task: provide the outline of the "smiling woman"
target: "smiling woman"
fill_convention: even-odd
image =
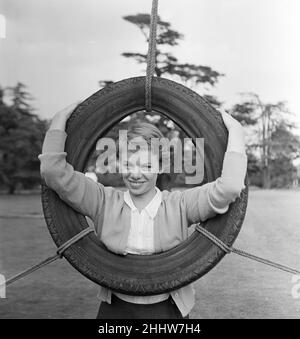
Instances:
[[[90,234],[65,251],[64,255],[69,262],[82,273],[100,285],[99,297],[102,302],[98,317],[141,317],[155,310],[151,317],[168,317],[181,318],[187,316],[194,304],[195,296],[191,283],[205,274],[223,258],[225,253],[196,231],[189,237],[189,226],[199,222],[230,247],[240,230],[246,212],[247,200],[246,172],[247,158],[244,151],[242,127],[228,114],[220,114],[196,93],[179,84],[166,79],[153,78],[152,110],[171,119],[178,125],[194,140],[198,137],[205,138],[205,184],[182,191],[159,191],[154,185],[154,177],[148,178],[142,173],[129,172],[126,192],[94,182],[85,176],[82,171],[98,140],[118,122],[128,116],[144,109],[145,76],[123,80],[103,88],[80,104],[73,112],[69,110],[56,115],[45,138],[43,152],[39,157],[41,161],[41,174],[44,179],[42,201],[47,224],[55,243],[59,246],[88,226],[84,216],[90,217],[95,223],[95,235]],[[137,199],[137,193],[150,189],[155,188],[152,199]],[[134,310],[127,305],[131,303],[135,304]]]
[[[146,206],[149,201],[156,195],[155,187],[158,174],[160,173],[159,168],[160,157],[151,148],[151,141],[155,138],[163,138],[162,132],[152,124],[144,122],[140,122],[130,125],[128,131],[128,146],[125,150],[128,160],[123,158],[124,153],[122,147],[119,150],[119,157],[121,162],[120,167],[124,183],[129,190],[136,205],[141,206]]]

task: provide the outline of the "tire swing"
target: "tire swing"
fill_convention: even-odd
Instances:
[[[101,241],[92,232],[65,250],[63,254],[72,266],[93,282],[117,292],[132,295],[148,295],[164,293],[177,289],[198,279],[214,267],[224,257],[225,252],[196,230],[190,237],[177,246],[167,251],[150,255],[137,255],[129,254],[122,256],[109,251]],[[111,84],[100,90],[81,103],[73,112],[67,123],[66,132],[68,136],[66,142],[67,161],[78,171],[84,171],[86,162],[95,148],[97,140],[102,137],[117,123],[128,115],[145,109],[145,89],[146,77],[134,77]],[[195,92],[180,84],[163,78],[152,78],[152,110],[167,117],[176,123],[194,142],[198,136],[204,138],[205,156],[205,182],[215,181],[221,174],[223,160],[227,145],[227,131],[220,114],[200,96]],[[58,247],[89,226],[84,216],[74,210],[58,197],[57,193],[42,183],[42,203],[46,222],[53,240]],[[247,176],[245,186],[240,196],[229,207],[227,212],[201,223],[202,226],[230,247],[235,240],[241,228],[245,216],[248,197]]]
[[[41,184],[41,199],[46,223],[53,239],[58,248],[55,254],[22,271],[0,284],[0,289],[7,286],[64,256],[73,267],[93,282],[117,292],[133,295],[144,296],[170,292],[195,281],[212,269],[227,253],[234,253],[241,256],[291,274],[300,275],[300,270],[255,255],[232,246],[241,229],[246,212],[248,197],[248,180],[246,175],[244,183],[245,187],[238,198],[230,204],[227,212],[197,224],[194,233],[180,244],[170,250],[150,255],[118,255],[106,249],[105,245],[98,239],[84,216],[74,210],[61,199],[56,192],[47,187],[43,178]],[[98,139],[103,137],[114,125],[132,113],[146,109],[164,115],[181,127],[194,143],[197,137],[204,138],[205,157],[204,170],[204,184],[216,180],[221,174],[224,155],[226,150],[228,133],[220,113],[195,92],[182,85],[166,79],[153,77],[155,62],[155,35],[157,20],[157,0],[153,0],[146,77],[137,77],[126,79],[110,85],[97,92],[80,104],[73,112],[66,124],[67,139],[65,145],[66,159],[77,171],[84,172],[86,161],[90,156]]]

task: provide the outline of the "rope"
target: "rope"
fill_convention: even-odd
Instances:
[[[300,271],[263,258],[249,253],[233,247],[227,245],[214,235],[204,228],[198,224],[195,229],[200,233],[210,240],[216,245],[220,248],[226,253],[234,253],[247,258],[264,264],[278,269],[292,274],[300,275]],[[67,241],[58,248],[56,254],[38,263],[10,278],[6,281],[0,285],[0,287],[5,285],[7,286],[20,279],[49,264],[53,262],[58,259],[62,259],[64,251],[68,249],[72,245],[84,237],[88,234],[94,231],[93,227],[88,227]]]
[[[43,260],[37,264],[32,266],[25,270],[13,276],[7,280],[2,284],[0,284],[0,287],[5,285],[7,286],[20,279],[45,266],[53,262],[58,259],[62,259],[64,251],[79,240],[86,236],[88,234],[94,231],[93,227],[88,227],[67,241],[58,248],[56,254],[47,258],[47,259]]]
[[[152,0],[152,6],[150,26],[149,41],[148,45],[147,64],[146,76],[145,89],[145,104],[147,112],[151,112],[152,108],[151,100],[152,94],[152,78],[154,74],[155,69],[156,55],[156,36],[158,17],[157,10],[158,12],[158,0]]]
[[[300,271],[287,266],[282,265],[280,264],[263,258],[249,253],[233,247],[230,247],[227,245],[214,235],[198,224],[197,225],[195,229],[210,240],[216,245],[220,248],[226,253],[234,253],[247,258],[278,269],[292,274],[300,275]]]

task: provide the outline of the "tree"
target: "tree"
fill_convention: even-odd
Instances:
[[[293,176],[296,171],[296,169],[293,164],[294,160],[300,157],[300,138],[292,133],[291,129],[284,123],[281,123],[277,125],[274,131],[271,135],[270,142],[271,143],[269,164],[270,168],[270,174],[272,187],[285,187],[291,185]]]
[[[18,84],[14,87],[5,89],[5,92],[9,92],[9,97],[10,105],[4,102],[4,90],[1,90],[0,113],[0,185],[8,190],[10,194],[14,193],[18,185],[22,185],[25,188],[30,188],[39,183],[40,183],[40,173],[39,169],[40,165],[37,156],[41,151],[42,143],[47,127],[48,122],[40,119],[33,113],[33,109],[27,101],[29,97],[25,84]]]
[[[156,46],[156,62],[155,73],[157,77],[166,76],[170,76],[173,78],[182,82],[190,88],[194,88],[200,85],[205,86],[214,86],[220,77],[224,75],[214,70],[208,66],[198,65],[187,63],[180,63],[174,55],[168,51],[163,50],[166,47],[173,47],[179,44],[179,40],[183,40],[184,36],[172,28],[170,23],[163,21],[158,17],[157,31]],[[149,14],[138,14],[123,17],[123,19],[137,26],[145,37],[147,43],[149,40],[150,22],[151,18]],[[147,61],[147,53],[142,53],[125,52],[121,54],[128,58],[133,58],[137,62],[146,65]],[[213,99],[211,100],[214,105],[219,102],[213,96],[207,96],[207,100]]]
[[[283,155],[293,168],[292,161],[295,157],[300,157],[295,148],[298,144],[297,138],[292,131],[295,126],[290,120],[291,113],[288,110],[285,102],[280,101],[276,103],[263,103],[257,94],[253,93],[246,93],[242,102],[237,104],[232,107],[231,111],[234,117],[247,127],[249,133],[247,147],[248,155],[252,153],[251,159],[254,160],[256,158],[259,165],[262,178],[262,187],[267,189],[271,187],[276,167],[280,164],[277,159],[282,159]],[[283,137],[286,140],[283,142]]]
[[[34,117],[34,114],[32,114],[33,110],[34,110],[30,103],[33,99],[33,98],[27,90],[26,86],[22,83],[18,82],[15,87],[8,87],[7,89],[10,93],[10,99],[12,103],[11,106],[14,109],[19,111],[26,115]]]
[[[170,23],[162,20],[158,16],[157,34],[156,43],[157,41],[155,73],[157,77],[170,77],[183,83],[187,86],[194,89],[202,86],[202,90],[207,87],[209,88],[214,86],[220,77],[224,75],[214,70],[208,66],[197,65],[188,63],[180,63],[176,57],[171,52],[165,49],[178,45],[183,38],[183,35],[172,28]],[[188,136],[177,126],[168,119],[159,115],[154,112],[149,113],[139,112],[131,115],[130,119],[145,119],[155,124],[168,139],[174,135],[174,131],[178,131],[178,137],[182,140]],[[145,42],[148,42],[150,26],[150,14],[138,14],[123,17],[123,19],[133,24],[140,29],[145,38]],[[165,189],[169,190],[176,179],[177,174],[163,174],[158,177],[157,185],[161,189]],[[133,59],[137,62],[146,66],[147,60],[147,54],[135,52],[123,52],[122,56]],[[204,99],[208,101],[213,107],[218,108],[221,104],[216,97],[208,94],[203,94]],[[113,82],[111,80],[99,81],[100,86],[103,87]]]

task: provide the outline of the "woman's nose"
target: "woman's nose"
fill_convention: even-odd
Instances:
[[[132,169],[131,167],[130,174],[131,177],[137,179],[135,178],[140,178],[141,176],[141,171],[139,166],[134,166]]]

